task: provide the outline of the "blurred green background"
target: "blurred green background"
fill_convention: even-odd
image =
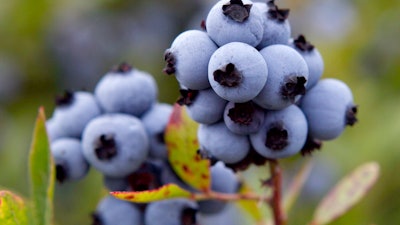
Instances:
[[[27,158],[35,117],[39,106],[45,106],[47,115],[51,116],[54,107],[53,98],[67,89],[92,91],[95,84],[112,66],[122,61],[132,63],[135,67],[153,74],[159,85],[159,101],[173,103],[178,95],[178,87],[174,78],[166,76],[161,72],[164,65],[163,53],[177,35],[187,29],[198,28],[214,1],[155,0],[139,1],[107,0],[80,1],[76,0],[12,0],[0,0],[0,186],[17,192],[24,196],[28,196]],[[400,198],[397,194],[400,190],[400,176],[396,174],[400,169],[400,88],[400,0],[369,1],[365,0],[280,0],[277,5],[291,9],[290,19],[293,37],[303,33],[319,49],[325,60],[324,77],[334,77],[343,80],[352,88],[355,100],[359,107],[359,123],[348,129],[336,140],[324,143],[322,150],[314,154],[314,169],[301,198],[289,216],[289,224],[304,224],[309,220],[318,201],[329,188],[344,175],[363,162],[376,161],[381,165],[381,176],[376,185],[365,199],[347,214],[332,224],[338,225],[345,224],[400,224]],[[90,215],[100,198],[105,193],[100,175],[93,168],[84,180],[56,186],[55,203],[55,219],[58,224],[90,224]],[[295,171],[297,163],[305,161],[299,157],[283,161],[288,171]]]

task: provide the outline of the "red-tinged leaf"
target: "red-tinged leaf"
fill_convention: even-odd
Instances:
[[[166,199],[177,198],[192,198],[192,193],[189,192],[175,184],[167,184],[157,189],[145,191],[135,191],[131,192],[127,191],[122,191],[110,192],[110,194],[119,199],[133,202],[138,203],[147,203]]]
[[[236,201],[237,206],[245,213],[249,215],[250,219],[254,221],[257,224],[265,224],[266,215],[265,211],[267,210],[266,208],[266,204],[263,202],[259,202],[251,200],[238,200],[240,201]],[[252,193],[253,192],[249,186],[245,184],[244,183],[239,191],[240,194]]]
[[[309,176],[310,172],[311,172],[312,164],[310,160],[306,161],[294,178],[290,185],[288,190],[285,194],[284,198],[283,207],[287,215],[290,210],[296,201],[304,185],[304,184]]]
[[[329,193],[321,202],[315,211],[314,218],[310,224],[313,225],[321,225],[328,224],[342,215],[346,212],[360,200],[365,196],[368,191],[373,185],[376,182],[379,175],[379,165],[374,162],[364,164],[356,169],[340,181]]]
[[[209,168],[210,166],[209,160],[202,159],[200,155],[197,152],[199,148],[199,144],[197,138],[197,132],[198,124],[189,117],[185,107],[175,104],[174,108],[165,132],[165,139],[168,150],[168,155],[170,164],[178,176],[189,185],[201,191],[206,192],[210,190],[210,185],[211,181]]]
[[[32,219],[31,221],[33,225],[48,225],[52,224],[53,214],[53,204],[55,168],[52,156],[51,157],[50,146],[45,124],[46,120],[44,109],[40,107],[36,122],[32,140],[29,158],[29,170],[31,189],[32,211]]]
[[[17,195],[9,191],[2,190],[1,192],[0,190],[0,224],[3,225],[28,225],[27,208],[23,199]]]

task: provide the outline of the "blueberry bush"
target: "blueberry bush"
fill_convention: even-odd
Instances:
[[[302,189],[306,189],[313,165],[313,159],[326,144],[342,135],[346,127],[357,124],[358,106],[355,102],[350,85],[335,77],[323,78],[325,63],[320,52],[303,34],[293,37],[288,18],[291,11],[278,7],[276,1],[254,2],[247,0],[221,0],[212,5],[198,29],[192,29],[179,33],[164,53],[165,67],[162,71],[177,82],[180,95],[174,103],[160,102],[160,89],[152,74],[139,69],[139,64],[131,65],[124,62],[112,67],[94,86],[94,91],[67,91],[56,97],[53,112],[46,118],[44,108],[40,107],[36,121],[28,160],[30,195],[26,198],[5,189],[0,191],[0,221],[4,224],[54,224],[54,192],[63,186],[81,182],[94,170],[102,180],[104,192],[89,216],[91,224],[186,225],[229,224],[298,224],[291,217],[295,203],[300,198]],[[316,225],[329,224],[341,217],[365,196],[378,179],[380,167],[376,161],[370,161],[359,166],[333,186],[308,217],[305,224]],[[291,174],[286,174],[286,161],[303,164]],[[76,198],[83,197],[78,189],[73,192]],[[257,183],[250,178],[259,176]]]

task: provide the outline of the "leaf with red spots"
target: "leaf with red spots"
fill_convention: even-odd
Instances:
[[[210,184],[211,182],[209,169],[210,165],[209,160],[203,159],[197,152],[199,148],[199,144],[197,140],[197,132],[198,124],[189,117],[184,106],[181,106],[175,103],[174,108],[165,132],[165,138],[168,151],[169,162],[177,175],[185,182],[189,185],[201,191],[206,192],[210,190]]]
[[[119,199],[133,202],[138,203],[147,203],[166,199],[177,198],[190,198],[192,197],[192,193],[185,190],[179,187],[178,185],[174,184],[167,184],[157,189],[145,191],[135,191],[131,192],[127,191],[122,191],[110,192],[113,196]]]
[[[379,166],[376,162],[371,162],[363,165],[354,170],[351,174],[342,179],[329,193],[320,203],[315,212],[313,221],[309,225],[321,225],[328,224],[342,215],[346,212],[360,200],[365,196],[368,191],[373,185],[376,182],[379,175]]]
[[[22,225],[27,225],[28,223],[27,208],[25,203],[23,199],[17,195],[9,191],[3,190],[1,191],[0,192],[0,224],[5,225],[13,225],[17,224]]]

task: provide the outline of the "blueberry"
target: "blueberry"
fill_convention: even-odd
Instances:
[[[260,128],[264,120],[264,110],[251,101],[243,103],[238,103],[230,102],[226,105],[224,113],[224,121],[228,129],[234,133],[244,135],[257,132]]]
[[[164,132],[172,112],[172,107],[170,104],[162,103],[157,103],[152,106],[153,107],[143,115],[141,119],[149,137],[150,143],[150,156],[154,158],[167,159],[167,149],[165,143],[164,136]]]
[[[66,91],[63,96],[56,97],[56,107],[53,113],[51,120],[47,125],[48,132],[51,140],[54,140],[58,137],[64,137],[81,138],[83,130],[88,122],[93,118],[101,114],[101,110],[92,94],[88,92],[70,92]]]
[[[88,172],[89,168],[89,164],[85,159],[83,155],[80,139],[70,138],[61,138],[51,143],[51,152],[55,162],[56,173],[56,177],[57,181],[61,183],[67,180],[77,180],[83,178]]]
[[[209,12],[206,19],[206,27],[208,35],[216,42],[219,47],[231,42],[241,42],[246,43],[254,47],[260,43],[263,33],[263,20],[260,12],[258,8],[252,6],[252,1],[246,0],[221,0],[214,5]]]
[[[247,154],[250,148],[250,143],[248,137],[243,135],[239,135],[232,132],[228,129],[223,121],[216,123],[210,125],[200,124],[198,131],[198,139],[200,146],[202,152],[206,152],[225,163],[235,163],[243,159]]]
[[[133,204],[129,202],[117,199],[111,196],[107,196],[102,199],[98,204],[96,210],[92,215],[93,219],[92,224],[95,225],[117,225],[115,224],[122,225],[143,225],[144,216],[137,205]]]
[[[225,99],[223,99],[216,94],[212,88],[207,89],[198,91],[194,90],[187,90],[181,89],[181,98],[177,101],[182,105],[186,105],[188,112],[189,116],[195,121],[199,123],[207,124],[211,124],[217,122],[222,119],[225,106],[227,102]]]
[[[213,165],[210,170],[211,176],[211,190],[221,193],[228,193],[232,194],[237,192],[239,188],[240,184],[234,172],[230,169],[225,166],[223,162],[220,161]],[[199,212],[205,214],[213,214],[220,213],[226,206],[227,202],[216,200],[205,200],[198,202],[199,208]]]
[[[136,69],[125,63],[122,63],[116,68],[107,73],[97,84],[94,93],[101,107],[108,113],[124,113],[133,115],[139,117],[151,107],[156,101],[158,92],[156,83],[153,77],[149,74],[143,71]]]
[[[253,47],[247,44],[238,42],[232,42],[221,47],[217,50],[214,53],[211,57],[208,67],[208,78],[212,88],[221,97],[229,101],[238,102],[245,102],[249,101],[258,95],[258,94],[264,86],[267,80],[268,72],[267,64],[261,54]]]
[[[170,48],[166,50],[164,57],[167,64],[163,71],[168,74],[174,74],[179,83],[191,89],[196,90],[206,89],[206,88],[210,87],[207,76],[207,67],[210,57],[217,48],[216,44],[213,42],[205,32],[196,30],[190,30],[182,33],[175,38]]]
[[[295,39],[290,40],[289,45],[299,52],[303,57],[308,66],[309,72],[308,83],[307,81],[306,89],[308,90],[316,84],[321,77],[323,73],[324,69],[324,64],[323,59],[317,48],[310,43],[306,39],[303,35],[300,35]]]
[[[145,213],[145,224],[148,225],[196,225],[196,220],[195,215],[197,211],[197,204],[194,202],[187,199],[179,198],[174,198],[176,199],[171,199],[154,202],[150,203],[147,207]]]
[[[314,138],[321,140],[331,140],[337,138],[343,131],[346,125],[352,125],[357,121],[356,117],[357,109],[353,102],[353,97],[350,88],[343,82],[339,80],[330,78],[331,79],[322,79],[312,88],[308,92],[302,99],[301,104],[301,108],[306,116],[308,121],[309,129],[309,134]]]
[[[129,183],[128,177],[121,177],[123,178],[117,177],[111,177],[103,175],[103,182],[105,187],[110,191],[128,191],[130,186]]]
[[[259,51],[264,58],[268,66],[268,79],[261,91],[253,100],[257,104],[266,109],[278,110],[286,107],[293,103],[300,98],[300,96],[305,94],[305,87],[307,83],[308,75],[308,70],[306,62],[300,54],[289,46],[277,44],[279,45],[271,45]]]
[[[289,13],[289,9],[280,9],[275,5],[274,1],[269,1],[268,3],[260,2],[254,3],[254,7],[259,8],[263,17],[263,26],[264,30],[263,37],[260,43],[256,48],[261,49],[270,45],[277,44],[287,44],[291,34],[291,28],[288,19]]]
[[[119,114],[104,114],[92,120],[87,126],[84,131],[82,139],[83,153],[90,164],[107,176],[114,177],[124,177],[137,170],[147,158],[149,150],[149,141],[144,127],[139,119],[133,116],[125,114]]]
[[[302,149],[307,137],[307,121],[302,111],[296,105],[292,105],[282,110],[266,111],[264,123],[260,131],[254,134],[250,135],[251,144],[258,153],[266,158],[274,159],[287,157],[296,154]]]

